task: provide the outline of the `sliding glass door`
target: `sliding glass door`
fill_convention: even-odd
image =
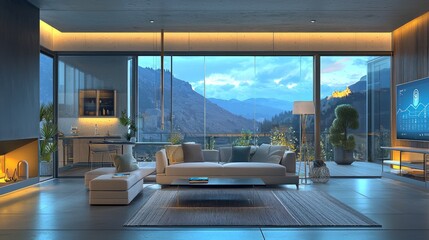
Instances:
[[[52,178],[54,173],[54,158],[57,144],[55,139],[56,133],[56,125],[54,119],[54,80],[54,62],[53,57],[43,53],[40,53],[40,96],[40,141],[39,145],[40,153],[39,175],[41,180]]]
[[[383,153],[379,147],[390,143],[390,57],[370,56],[321,56],[321,81],[320,86],[321,92],[320,107],[321,115],[320,119],[322,146],[323,144],[322,153],[327,161],[337,161],[335,155],[338,147],[333,144],[332,132],[329,130],[332,126],[335,118],[335,109],[340,106],[345,104],[356,110],[358,114],[357,121],[359,126],[347,129],[347,136],[354,139],[354,147],[350,150],[356,163],[355,166],[360,162],[376,162]],[[367,176],[380,175],[380,167],[372,168],[372,165],[366,165],[364,170],[354,173],[361,176]]]

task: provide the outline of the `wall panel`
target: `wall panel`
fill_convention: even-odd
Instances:
[[[31,138],[38,138],[39,134],[39,35],[39,10],[35,7],[24,0],[2,0],[0,3],[0,108],[0,140],[26,139]]]
[[[396,29],[393,33],[393,82],[392,86],[403,83],[415,80],[429,76],[429,12]],[[427,148],[429,147],[429,143],[425,142],[412,141],[396,140],[396,116],[395,111],[392,111],[392,146],[401,146],[422,147]],[[392,109],[396,109],[396,90],[393,86],[392,91]]]

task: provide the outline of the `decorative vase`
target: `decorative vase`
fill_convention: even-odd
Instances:
[[[325,183],[329,181],[330,175],[329,169],[323,161],[316,161],[311,164],[310,165],[309,176],[313,183]]]

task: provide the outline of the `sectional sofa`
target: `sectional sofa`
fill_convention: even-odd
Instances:
[[[298,189],[299,183],[299,177],[296,172],[296,156],[294,152],[288,151],[282,146],[276,146],[265,144],[258,147],[252,147],[249,155],[247,161],[237,161],[232,158],[237,156],[235,147],[223,147],[218,150],[201,150],[201,161],[195,161],[195,159],[188,161],[186,152],[181,153],[183,146],[176,145],[173,150],[168,149],[170,146],[160,150],[156,154],[156,181],[158,184],[165,185],[171,184],[175,179],[186,179],[190,177],[200,176],[222,178],[261,178],[267,185],[278,184],[295,184]],[[179,156],[180,161],[177,161],[177,156]]]

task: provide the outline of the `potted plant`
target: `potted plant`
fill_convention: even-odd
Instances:
[[[129,142],[132,137],[135,137],[135,134],[137,130],[137,128],[134,120],[127,116],[127,114],[125,110],[121,112],[121,117],[119,118],[120,124],[126,127],[127,127],[127,131],[124,135],[124,138],[128,140]]]
[[[344,165],[348,165],[352,164],[354,160],[353,155],[353,151],[355,147],[355,140],[353,136],[348,133],[348,129],[357,129],[359,126],[359,120],[358,122],[359,115],[356,109],[354,109],[351,105],[347,104],[338,105],[335,109],[335,118],[329,131],[330,133],[329,139],[331,143],[334,147],[334,160],[337,164]]]
[[[214,136],[210,136],[206,144],[205,149],[208,150],[214,150],[215,148],[215,140]]]
[[[184,138],[182,134],[178,131],[177,130],[173,130],[170,134],[168,141],[173,145],[181,144]]]
[[[48,176],[52,175],[53,171],[53,167],[52,158],[53,153],[57,151],[57,147],[58,147],[57,143],[54,138],[58,132],[56,124],[54,122],[54,106],[52,102],[46,105],[42,104],[40,108],[40,120],[41,124],[40,131],[41,135],[40,142],[40,176]]]
[[[271,145],[275,145],[286,146],[288,150],[292,151],[296,151],[296,147],[297,139],[295,136],[295,132],[293,128],[294,127],[292,127],[281,129],[277,127],[274,127],[270,132],[270,143]]]
[[[233,141],[232,146],[249,146],[251,145],[252,137],[252,132],[250,130],[244,131],[246,130],[242,130],[241,133],[240,137],[239,137]]]

